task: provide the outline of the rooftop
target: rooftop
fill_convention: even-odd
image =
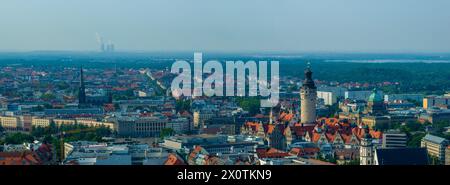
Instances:
[[[446,140],[447,139],[443,138],[429,134],[428,134],[422,139],[424,140],[435,143],[439,143],[440,144],[446,142]]]

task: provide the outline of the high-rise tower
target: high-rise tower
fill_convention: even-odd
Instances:
[[[310,66],[308,62],[308,66],[305,71],[305,78],[303,82],[302,86],[300,90],[301,110],[300,115],[301,113],[301,123],[306,126],[309,125],[315,125],[316,117],[316,105],[317,93],[317,89],[312,78],[312,72]]]
[[[80,85],[78,95],[79,106],[81,106],[85,104],[86,103],[86,99],[85,88],[83,72],[83,68],[81,66],[80,71]]]

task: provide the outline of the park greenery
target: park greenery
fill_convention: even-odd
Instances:
[[[243,110],[248,111],[250,115],[254,115],[260,113],[260,98],[258,97],[237,97],[236,99],[239,106],[242,107]]]
[[[102,141],[103,137],[107,137],[115,134],[107,127],[102,126],[98,127],[90,127],[82,125],[77,124],[71,125],[63,125],[59,127],[52,123],[47,127],[33,127],[31,132],[27,133],[23,132],[18,132],[8,133],[4,134],[3,139],[0,139],[0,144],[22,144],[26,142],[32,142],[36,140],[51,144],[54,148],[58,157],[61,152],[61,141],[67,142],[83,140],[84,141]],[[2,136],[4,128],[0,127],[0,136]]]

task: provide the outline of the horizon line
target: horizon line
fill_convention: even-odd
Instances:
[[[450,54],[450,51],[395,51],[349,51],[345,50],[339,51],[327,51],[325,50],[321,51],[317,50],[303,51],[293,51],[285,50],[287,51],[282,51],[248,50],[241,50],[237,51],[225,50],[220,51],[220,50],[165,50],[118,50],[111,52],[104,52],[96,50],[0,50],[0,54],[4,54],[9,53],[9,54],[18,53],[81,53],[104,54],[122,54],[126,53],[131,54],[159,53],[193,53],[197,52],[217,54],[284,54],[288,55],[299,54]]]

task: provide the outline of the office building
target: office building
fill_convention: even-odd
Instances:
[[[382,148],[405,148],[407,145],[407,135],[404,133],[397,130],[391,130],[383,133],[382,142]]]

